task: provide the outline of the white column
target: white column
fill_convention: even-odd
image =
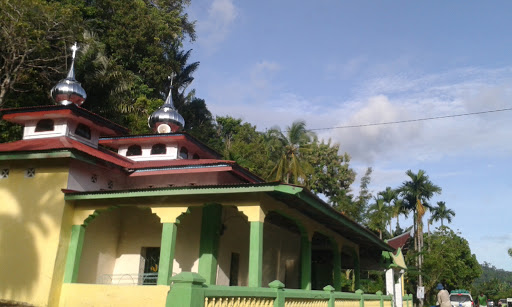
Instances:
[[[394,284],[395,284],[394,280],[394,276],[393,269],[388,269],[385,274],[386,290],[386,295],[394,295]]]
[[[403,302],[402,283],[402,277],[404,273],[404,270],[401,270],[397,272],[398,276],[397,281],[394,285],[394,290],[395,294],[394,297],[395,307],[403,307]]]

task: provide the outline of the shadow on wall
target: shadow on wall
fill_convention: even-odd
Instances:
[[[8,178],[1,179],[0,186],[0,286],[0,300],[22,301],[33,298],[38,290],[41,291],[38,286],[44,275],[48,280],[48,291],[51,280],[55,255],[46,263],[42,263],[41,252],[47,249],[51,235],[59,225],[58,220],[62,217],[63,207],[54,200],[62,198],[62,191],[54,186],[56,180],[50,180],[53,174],[49,173],[39,173],[33,178],[25,178],[23,170],[18,172],[12,170]]]

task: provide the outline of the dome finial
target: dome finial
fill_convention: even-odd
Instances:
[[[62,80],[56,85],[52,88],[51,93],[52,98],[58,103],[64,105],[68,105],[72,103],[79,106],[84,102],[87,96],[85,90],[82,88],[80,83],[75,79],[74,66],[75,59],[76,55],[76,51],[79,49],[76,42],[71,48],[72,52],[72,60],[70,68],[66,78]]]
[[[183,118],[174,107],[172,99],[173,80],[175,76],[176,76],[174,72],[168,78],[170,81],[170,87],[168,95],[163,105],[149,116],[148,121],[148,125],[154,132],[163,133],[177,132],[183,128],[185,124],[185,122]]]
[[[164,105],[170,105],[174,110],[175,108],[173,104],[172,95],[173,84],[173,80],[176,75],[173,71],[169,77],[168,75],[168,80],[170,80],[170,87],[167,98],[166,99]]]

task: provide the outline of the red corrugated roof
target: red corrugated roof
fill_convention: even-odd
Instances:
[[[234,161],[211,159],[181,159],[169,160],[147,161],[134,161],[109,150],[101,147],[97,149],[70,138],[62,136],[61,137],[23,140],[7,143],[0,144],[0,153],[17,152],[45,152],[57,150],[74,150],[85,154],[106,162],[114,164],[122,168],[135,170],[146,169],[152,169],[152,170],[138,175],[143,176],[159,174],[162,170],[175,167],[195,167],[195,173],[199,170],[204,172],[213,171],[219,171],[211,167],[217,165],[221,166],[227,164],[230,166],[229,170],[233,171],[250,182],[264,181],[262,179],[251,173],[239,166]],[[225,172],[229,169],[223,169]]]
[[[401,248],[405,245],[408,239],[411,238],[411,231],[408,231],[408,232],[388,240],[387,243],[391,246],[396,249]]]
[[[129,167],[132,165],[133,161],[110,151],[100,148],[96,149],[80,142],[67,137],[61,137],[23,140],[7,143],[0,144],[0,152],[24,152],[47,151],[63,149],[67,149],[76,150],[101,160],[115,164],[122,167]]]

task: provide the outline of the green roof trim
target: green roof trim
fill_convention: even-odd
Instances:
[[[217,186],[175,187],[156,189],[135,190],[117,191],[111,191],[107,192],[103,191],[95,192],[84,192],[70,193],[65,196],[65,200],[84,200],[107,199],[132,198],[137,197],[173,196],[182,195],[197,195],[220,194],[245,193],[266,192],[275,191],[275,185],[271,185],[255,186],[251,185],[239,186],[234,185],[232,186],[226,185],[228,186]]]
[[[43,152],[29,153],[10,153],[6,154],[0,153],[0,161],[13,160],[20,160],[37,159],[60,158],[77,158],[71,151],[67,150],[62,150],[60,151]]]

